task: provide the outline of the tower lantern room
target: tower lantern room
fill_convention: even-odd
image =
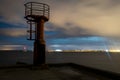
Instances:
[[[29,34],[28,39],[28,40],[32,40],[36,41],[34,43],[34,61],[33,61],[35,65],[41,64],[45,64],[45,47],[44,32],[44,23],[48,21],[49,19],[49,12],[50,10],[48,5],[43,3],[33,2],[29,2],[25,4],[25,18],[27,21],[28,26],[29,24],[29,29],[27,31],[28,36]]]

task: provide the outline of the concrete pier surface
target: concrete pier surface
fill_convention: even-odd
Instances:
[[[101,75],[96,74],[94,70],[92,74],[92,70],[91,73],[89,69],[84,70],[86,69],[82,68],[77,69],[77,66],[72,64],[73,66],[68,65],[70,64],[51,64],[49,65],[47,66],[49,67],[44,68],[40,66],[25,65],[6,67],[1,67],[0,70],[0,80],[113,80],[113,78],[111,78]],[[103,73],[98,72],[101,74]],[[118,78],[114,79],[117,80],[117,79]]]

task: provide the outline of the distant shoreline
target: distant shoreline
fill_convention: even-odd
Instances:
[[[100,50],[67,50],[57,51],[53,50],[49,50],[45,52],[59,52],[57,53],[62,52],[60,53],[64,52],[68,52],[66,53],[71,52],[84,52],[82,53],[86,52],[90,53],[89,52],[91,53],[92,52],[98,52],[96,53],[101,52],[107,53],[105,52],[116,53],[120,53],[119,51],[109,50],[110,51]],[[11,51],[16,52],[34,52],[31,50],[0,50],[0,52],[13,52]]]

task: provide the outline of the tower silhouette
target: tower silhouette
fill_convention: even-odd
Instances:
[[[28,35],[29,33],[28,40],[34,40],[34,56],[33,61],[34,59],[33,64],[36,65],[45,64],[45,55],[46,49],[45,51],[46,44],[44,38],[44,23],[48,21],[49,19],[49,13],[50,9],[48,5],[43,3],[33,2],[29,2],[25,4],[25,20],[26,18],[28,25],[29,23],[29,30],[27,30]]]

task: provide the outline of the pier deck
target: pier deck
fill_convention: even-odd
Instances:
[[[78,66],[77,66],[73,64],[72,65],[70,64],[49,64],[51,65],[47,65],[49,66],[48,69],[43,69],[39,66],[26,65],[24,66],[25,65],[19,66],[5,67],[1,67],[0,70],[0,80],[113,80],[113,78],[107,76],[105,76],[109,73],[106,73],[106,75],[101,75],[96,74],[96,72],[102,74],[102,72],[96,71],[94,69],[93,72],[89,70],[93,70],[92,69],[81,68],[77,69]],[[115,77],[114,74],[113,76]],[[117,77],[116,80],[118,79]]]

